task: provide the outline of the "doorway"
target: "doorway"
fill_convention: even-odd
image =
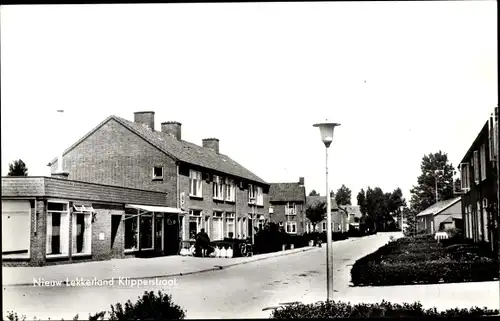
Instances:
[[[177,255],[179,251],[180,243],[180,239],[179,235],[180,229],[180,223],[178,214],[167,214],[166,212],[163,227],[164,225],[164,231],[163,235],[164,239],[164,255]]]

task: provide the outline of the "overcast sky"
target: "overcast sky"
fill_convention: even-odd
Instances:
[[[460,161],[498,102],[497,51],[497,1],[369,2],[162,4],[12,6],[1,6],[1,141],[2,175],[7,175],[9,163],[20,157],[27,165],[30,175],[49,175],[48,162],[111,114],[132,120],[134,111],[154,110],[157,130],[163,121],[181,121],[183,139],[199,144],[204,137],[220,138],[220,150],[269,182],[295,182],[303,175],[308,193],[313,189],[325,196],[324,147],[314,123],[326,119],[340,123],[330,150],[330,187],[335,190],[343,183],[353,191],[353,203],[360,188],[379,186],[386,192],[401,186],[406,199],[419,174],[422,155],[443,150],[455,166]],[[65,109],[62,118],[57,109]]]

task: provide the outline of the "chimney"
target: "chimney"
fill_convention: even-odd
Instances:
[[[219,139],[215,138],[208,138],[202,140],[202,146],[205,148],[211,149],[212,150],[219,154]]]
[[[304,185],[304,177],[299,177],[299,184],[302,188]]]
[[[134,115],[134,122],[140,124],[146,125],[147,127],[153,131],[154,131],[154,116],[155,112],[151,111],[145,111],[141,112],[135,112]]]
[[[161,123],[161,132],[168,134],[178,140],[181,140],[181,125],[183,125],[179,122],[173,121],[169,122],[165,122]]]

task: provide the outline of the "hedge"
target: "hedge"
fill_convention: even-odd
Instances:
[[[351,280],[354,285],[372,285],[376,286],[391,285],[434,284],[442,282],[456,282],[491,281],[499,277],[499,266],[498,261],[481,255],[474,251],[474,247],[467,245],[457,245],[446,247],[424,235],[411,238],[404,238],[393,241],[355,262],[351,270]]]
[[[313,304],[306,304],[296,303],[288,306],[280,307],[272,312],[271,318],[276,319],[293,319],[312,318],[316,319],[333,318],[360,318],[383,317],[446,317],[469,316],[474,317],[498,315],[499,311],[486,308],[473,307],[468,309],[462,309],[456,308],[443,311],[438,311],[435,307],[430,309],[423,309],[421,302],[397,304],[384,301],[380,303],[370,304],[360,303],[362,304],[354,304],[334,301],[326,302],[321,301]]]

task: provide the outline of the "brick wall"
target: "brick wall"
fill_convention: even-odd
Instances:
[[[69,179],[80,181],[159,191],[167,193],[168,206],[176,207],[176,178],[177,170],[175,160],[165,154],[111,118],[110,120],[103,125],[84,140],[64,155],[64,170],[69,172]],[[160,181],[152,179],[152,170],[154,166],[164,166],[164,179]],[[50,166],[52,171],[57,170],[57,161]]]
[[[238,218],[247,218],[249,213],[252,213],[252,208],[248,203],[248,188],[240,189],[237,183],[236,189],[236,202],[232,202],[213,200],[212,181],[203,180],[202,185],[202,199],[189,197],[190,186],[189,185],[189,165],[185,164],[180,166],[179,185],[179,193],[185,193],[185,202],[184,209],[188,211],[189,209],[202,210],[202,227],[204,227],[205,217],[210,217],[211,230],[209,234],[212,240],[213,232],[213,220],[212,216],[214,211],[222,211],[235,213],[235,237],[237,237],[238,231],[237,232]],[[264,215],[266,219],[269,219],[269,197],[267,193],[264,193],[264,206],[257,206],[254,213]],[[226,219],[224,216],[223,225],[224,236],[227,236],[227,228]],[[187,226],[184,231],[184,240],[189,239]],[[197,168],[191,168],[196,171],[206,172],[208,171]],[[186,225],[190,218],[186,215]],[[242,229],[246,231],[246,225]],[[247,237],[250,234],[245,233]]]

